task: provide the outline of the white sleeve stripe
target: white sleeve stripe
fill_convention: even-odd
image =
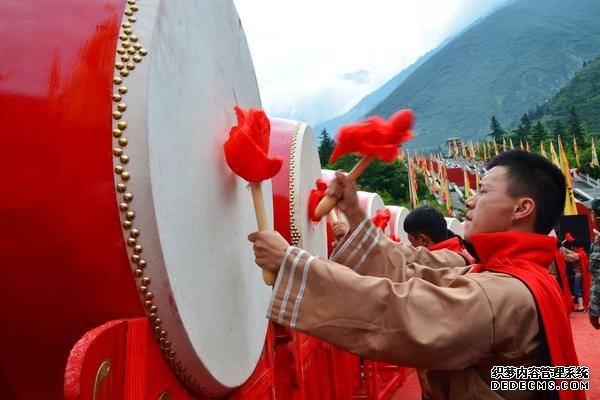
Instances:
[[[308,273],[313,261],[316,257],[314,256],[310,256],[305,263],[303,273],[302,280],[299,292],[297,298],[296,298],[291,320],[290,327],[293,328],[295,327],[297,316],[299,311],[300,305],[306,285]]]
[[[282,280],[287,259],[294,247],[289,245],[284,256],[281,262],[276,281],[273,289],[271,299],[268,308],[267,316],[271,314],[274,301]]]
[[[287,302],[293,285],[294,280],[294,276],[295,270],[300,259],[305,252],[305,251],[301,249],[298,253],[293,262],[289,278],[287,282],[286,290],[282,301],[281,306],[278,317],[278,323],[282,324],[285,312],[287,306]]]
[[[373,238],[373,240],[365,253],[356,265],[354,269],[356,273],[365,261],[368,256],[375,246],[380,240],[380,236],[378,235]]]
[[[365,217],[357,227],[347,239],[343,244],[342,246],[335,249],[330,258],[332,260],[334,260],[336,256],[344,252],[351,241],[352,242],[357,234],[361,230],[368,220],[369,219]]]
[[[361,250],[373,230],[374,229],[378,229],[374,226],[376,225],[371,225],[364,235],[360,242],[358,244],[348,256],[344,262],[341,264],[346,265],[351,262],[354,257],[355,257],[359,250]]]

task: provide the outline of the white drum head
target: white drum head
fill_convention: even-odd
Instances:
[[[372,193],[368,192],[358,191],[358,195],[359,205],[369,219],[376,215],[377,210],[385,210],[385,205],[381,197],[376,193]]]
[[[464,236],[464,227],[458,219],[445,217],[446,222],[447,224],[447,228],[454,233],[459,236],[462,237]]]
[[[141,295],[149,314],[151,304],[159,309],[151,316],[158,337],[166,336],[169,346],[160,341],[164,353],[179,377],[197,394],[224,395],[244,382],[251,374],[262,352],[267,324],[264,314],[272,291],[262,281],[261,272],[254,262],[252,247],[245,237],[256,228],[251,196],[244,181],[233,174],[226,165],[222,147],[230,128],[237,123],[233,109],[236,104],[244,108],[261,106],[259,94],[251,58],[239,19],[231,0],[210,1],[204,0],[145,0],[136,14],[135,33],[148,54],[121,84],[128,89],[122,100],[127,103],[127,153],[131,159],[125,167],[132,177],[125,184],[134,197],[129,210],[135,210],[134,227],[140,231],[137,243],[144,246],[140,257],[148,263],[142,274],[152,280],[146,287],[152,294]],[[262,187],[268,215],[272,217],[272,200],[270,182],[265,182]],[[126,229],[123,234],[129,239],[130,231]],[[122,194],[116,193],[120,203]]]
[[[295,156],[294,181],[295,185],[294,219],[296,224],[300,230],[300,239],[299,246],[304,249],[323,258],[327,258],[327,241],[326,222],[323,218],[319,223],[312,222],[309,217],[308,212],[309,205],[308,203],[310,191],[316,187],[316,182],[321,176],[321,165],[317,146],[312,131],[311,127],[303,123],[299,127],[297,134]]]
[[[386,235],[390,235],[393,234],[403,242],[401,243],[409,243],[408,237],[403,227],[404,221],[409,212],[408,208],[397,206],[386,206],[386,209],[390,210],[391,215],[390,222],[386,228]]]

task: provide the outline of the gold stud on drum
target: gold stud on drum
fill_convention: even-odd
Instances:
[[[131,237],[135,238],[139,237],[140,233],[140,230],[136,228],[131,230],[130,235]]]
[[[127,128],[127,121],[119,121],[117,125],[119,129],[124,130]],[[126,88],[125,91],[126,93]]]

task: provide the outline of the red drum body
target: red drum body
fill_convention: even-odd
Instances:
[[[148,316],[163,355],[181,381],[196,395],[225,395],[244,382],[252,372],[262,352],[267,322],[264,315],[270,297],[245,236],[257,228],[246,183],[227,170],[221,147],[236,119],[232,107],[261,107],[251,57],[232,1],[180,0],[174,3],[162,0],[89,0],[42,0],[31,2],[4,0],[1,15],[0,116],[4,153],[0,160],[2,188],[0,199],[0,260],[4,273],[0,300],[6,305],[0,337],[7,346],[0,360],[2,398],[61,400],[64,369],[70,350],[84,333],[113,319]],[[271,216],[271,184],[263,184],[267,213]]]
[[[406,217],[409,213],[408,209],[404,207],[394,206],[385,206],[390,211],[391,217],[389,223],[386,228],[385,233],[388,236],[393,235],[403,243],[409,243],[408,237],[403,227],[404,221]]]

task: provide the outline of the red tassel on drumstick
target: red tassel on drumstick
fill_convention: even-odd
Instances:
[[[386,121],[376,116],[371,117],[364,121],[354,124],[347,125],[340,128],[336,141],[336,146],[329,162],[334,162],[340,157],[352,153],[357,153],[363,157],[350,172],[347,177],[352,181],[356,180],[360,175],[376,158],[386,162],[393,162],[398,156],[398,147],[414,136],[410,129],[413,122],[413,114],[411,110],[402,110],[397,112]],[[325,196],[318,205],[315,212],[316,217],[320,218],[331,211],[336,203],[336,199],[330,196]]]
[[[325,196],[325,192],[327,189],[327,183],[322,179],[317,179],[316,184],[316,188],[311,190],[309,197],[308,208],[309,219],[313,222],[320,222],[321,218],[317,217],[315,213],[317,207],[321,201]],[[331,221],[331,223],[335,224],[340,221],[335,211],[332,209],[329,214]]]
[[[234,173],[249,182],[252,194],[256,218],[259,232],[269,230],[261,188],[261,181],[272,178],[281,169],[283,161],[281,157],[268,157],[270,130],[270,122],[263,110],[250,108],[247,112],[236,106],[235,110],[239,124],[230,130],[229,138],[224,144],[226,162]],[[264,282],[269,285],[275,284],[276,275],[262,269]]]

